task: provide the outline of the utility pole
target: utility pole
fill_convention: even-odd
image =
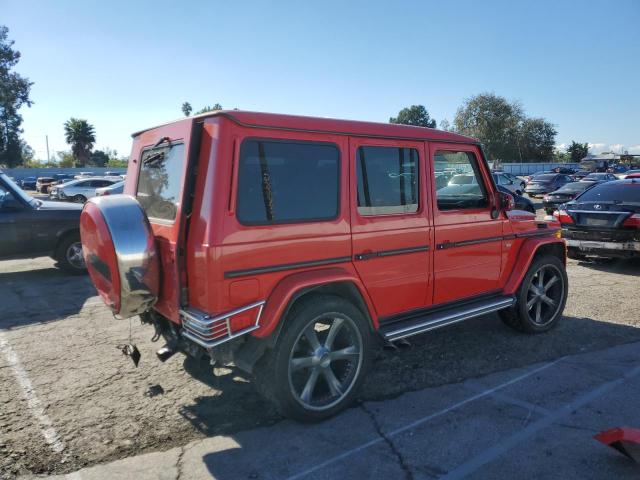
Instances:
[[[49,163],[50,159],[49,150],[48,135],[45,135],[46,142],[47,156],[47,163]]]

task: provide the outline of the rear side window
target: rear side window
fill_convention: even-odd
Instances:
[[[136,196],[149,218],[170,221],[176,220],[177,206],[180,202],[181,180],[184,161],[184,144],[179,144],[164,144],[158,147],[148,149],[143,152]]]
[[[390,214],[413,213],[418,210],[418,193],[419,189],[418,178],[419,155],[417,149],[397,147],[359,147],[357,153],[357,178],[358,182],[357,201],[358,212],[364,216]]]
[[[458,173],[452,177],[446,185],[436,182],[436,188],[437,205],[439,210],[449,210],[483,208],[488,206],[488,196],[486,192],[476,157],[473,153],[461,151],[437,151],[434,158],[436,171],[454,171]]]
[[[240,223],[254,225],[318,221],[334,219],[338,216],[339,204],[339,149],[333,144],[314,142],[291,142],[255,139],[248,139],[243,142],[241,147],[238,177],[237,216]]]

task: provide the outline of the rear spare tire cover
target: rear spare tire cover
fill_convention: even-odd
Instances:
[[[156,302],[159,288],[159,262],[154,237],[147,217],[137,200],[128,195],[115,195],[113,196],[95,197],[88,200],[83,209],[80,220],[80,230],[84,256],[89,274],[100,296],[118,318],[127,318],[146,311]]]

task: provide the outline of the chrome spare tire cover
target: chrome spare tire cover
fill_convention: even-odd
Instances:
[[[154,237],[146,214],[136,199],[128,195],[115,195],[91,198],[84,206],[80,222],[80,230],[84,256],[89,274],[101,297],[117,318],[126,318],[145,312],[154,305],[158,297],[160,268],[158,255]]]

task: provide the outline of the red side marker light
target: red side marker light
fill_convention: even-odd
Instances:
[[[637,463],[640,463],[640,429],[623,427],[619,428],[616,428],[602,432],[594,436],[594,438],[604,444],[613,448]]]

